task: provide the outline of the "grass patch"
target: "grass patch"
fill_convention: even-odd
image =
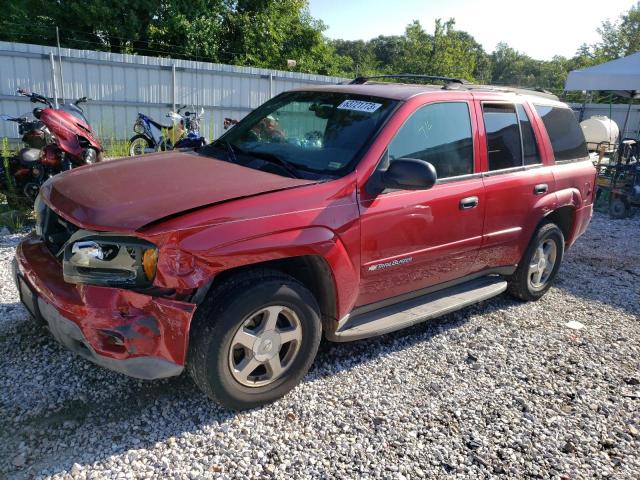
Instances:
[[[122,157],[129,156],[129,140],[118,140],[114,138],[110,138],[103,141],[102,145],[104,150],[103,153],[103,157],[108,158],[117,158]]]
[[[11,233],[19,232],[23,232],[34,226],[35,220],[33,209],[27,205],[15,206],[14,205],[10,206],[7,200],[7,196],[3,194],[4,195],[0,195],[0,231],[7,228]]]

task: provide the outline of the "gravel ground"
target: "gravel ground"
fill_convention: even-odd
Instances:
[[[18,236],[0,236],[0,477],[19,478],[298,478],[321,477],[352,478],[493,477],[640,478],[640,217],[615,222],[597,213],[588,232],[568,254],[555,287],[539,302],[524,304],[503,296],[395,334],[349,344],[323,344],[314,366],[301,385],[277,403],[241,414],[227,411],[207,400],[186,376],[155,382],[138,381],[97,367],[58,346],[45,331],[30,323],[10,279],[9,264]]]

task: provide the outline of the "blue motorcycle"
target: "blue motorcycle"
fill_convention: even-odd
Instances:
[[[207,143],[206,139],[200,134],[200,123],[204,112],[203,108],[199,112],[181,111],[187,107],[184,105],[176,110],[168,113],[167,117],[171,119],[171,124],[162,124],[139,112],[133,129],[136,134],[129,140],[129,155],[133,156],[161,151],[172,150],[176,148],[199,148]]]

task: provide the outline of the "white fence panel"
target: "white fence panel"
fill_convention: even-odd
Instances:
[[[239,119],[271,97],[289,89],[311,85],[344,82],[343,78],[274,70],[226,65],[175,59],[71,49],[61,49],[63,84],[60,79],[57,51],[54,47],[5,42],[0,42],[0,113],[16,116],[30,112],[34,108],[25,97],[16,96],[16,90],[21,87],[53,98],[54,91],[49,53],[54,53],[59,98],[67,101],[86,96],[93,99],[85,108],[89,120],[102,139],[127,139],[133,135],[132,127],[138,112],[142,112],[162,123],[167,121],[165,114],[175,105],[187,104],[189,108],[205,109],[202,125],[203,134],[209,138],[215,138],[223,133],[224,117]],[[20,136],[14,123],[0,122],[0,136],[16,140]]]
[[[638,138],[640,131],[640,105],[632,105],[630,110],[628,104],[607,104],[587,103],[582,114],[582,120],[586,120],[592,116],[607,116],[616,122],[620,130],[622,137]],[[575,111],[579,117],[582,108],[582,104],[570,104]],[[627,115],[627,111],[629,113],[624,135],[622,133]]]

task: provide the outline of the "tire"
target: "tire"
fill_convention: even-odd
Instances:
[[[612,219],[622,219],[627,218],[630,214],[630,207],[627,201],[623,198],[619,196],[614,196],[611,200],[609,204],[609,214]]]
[[[140,144],[145,144],[142,142],[146,142],[146,148],[154,148],[154,146],[150,139],[144,135],[140,134],[132,137],[129,141],[129,156],[134,156],[145,153],[136,153],[135,148]]]
[[[514,274],[509,277],[507,292],[511,295],[523,301],[535,301],[542,297],[551,286],[556,276],[564,254],[564,236],[561,230],[555,223],[545,222],[539,226]],[[548,256],[553,252],[553,265],[549,267],[549,258],[545,257],[545,262],[540,261],[541,252]],[[542,272],[538,278],[539,271]],[[544,250],[539,251],[540,247]]]
[[[198,308],[191,327],[187,368],[197,386],[208,396],[222,405],[233,410],[245,410],[269,403],[283,396],[296,386],[310,367],[316,355],[322,332],[319,308],[315,298],[308,289],[292,277],[273,270],[260,269],[242,273],[228,279],[212,291]],[[267,325],[269,318],[277,318],[278,325],[272,331]],[[270,312],[283,308],[275,315],[264,312],[268,307]],[[274,365],[281,367],[281,373],[276,375]],[[298,335],[297,340],[286,340],[293,335]],[[247,332],[254,336],[244,341]],[[274,355],[271,359],[265,360],[268,355]],[[256,361],[257,367],[252,369]]]

